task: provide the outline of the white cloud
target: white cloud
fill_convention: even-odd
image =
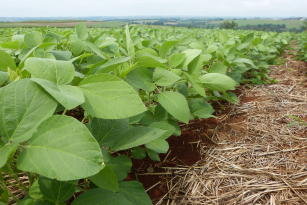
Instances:
[[[307,0],[85,0],[81,1],[71,0],[0,0],[0,16],[14,17],[13,16],[21,17],[25,16],[30,17],[41,16],[39,17],[60,16],[142,16],[155,15],[172,16],[176,15],[199,16],[282,16],[307,16]]]

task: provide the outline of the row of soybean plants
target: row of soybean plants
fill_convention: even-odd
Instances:
[[[14,200],[21,204],[60,204],[71,203],[76,205],[83,204],[116,205],[143,205],[152,204],[140,182],[125,180],[132,167],[131,158],[141,159],[147,156],[153,160],[159,160],[159,154],[168,152],[169,147],[167,140],[171,135],[180,135],[179,123],[188,123],[191,119],[213,117],[214,110],[210,103],[219,100],[237,103],[238,99],[231,91],[241,83],[262,83],[268,80],[268,67],[287,45],[291,35],[284,34],[244,31],[190,29],[178,28],[156,28],[135,26],[115,29],[87,29],[83,23],[72,29],[41,28],[35,29],[10,29],[0,30],[0,166],[1,205]],[[22,201],[12,196],[9,183],[3,176],[13,178],[14,186],[26,193]],[[29,185],[22,183],[19,177],[20,173],[27,177]]]

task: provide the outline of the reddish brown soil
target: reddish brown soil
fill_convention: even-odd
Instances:
[[[201,160],[201,155],[197,146],[201,143],[208,146],[212,146],[216,145],[212,137],[214,130],[221,121],[217,119],[211,118],[209,119],[195,120],[191,121],[186,125],[181,125],[182,132],[181,136],[171,136],[168,140],[170,146],[170,150],[168,154],[164,154],[160,155],[161,161],[159,162],[155,162],[147,158],[143,160],[133,160],[133,171],[129,178],[135,178],[139,180],[143,184],[145,189],[149,189],[148,193],[152,200],[156,202],[160,199],[169,191],[166,183],[170,178],[174,177],[174,173],[166,172],[165,167],[171,167],[190,166]]]

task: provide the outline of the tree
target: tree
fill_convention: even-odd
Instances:
[[[223,29],[234,29],[239,26],[238,25],[235,21],[230,21],[226,20],[228,21],[224,21],[220,24],[220,28]]]

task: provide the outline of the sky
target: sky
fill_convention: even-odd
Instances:
[[[106,16],[203,16],[210,17],[225,16],[234,17],[272,17],[307,16],[307,0],[84,0],[80,1],[76,0],[0,0],[0,17],[59,17]]]

